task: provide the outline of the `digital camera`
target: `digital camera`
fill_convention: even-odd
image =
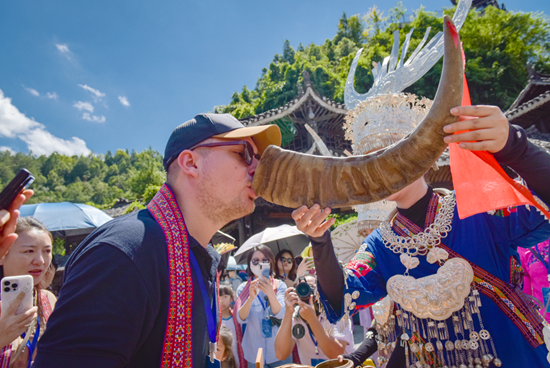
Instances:
[[[295,286],[296,293],[301,300],[305,303],[309,303],[310,296],[314,294],[314,290],[313,289],[307,282],[304,276],[299,278],[299,283]]]

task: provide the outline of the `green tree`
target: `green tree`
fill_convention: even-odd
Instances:
[[[374,5],[363,17],[356,15],[349,17],[345,14],[340,18],[334,38],[326,40],[322,45],[311,44],[306,47],[300,45],[294,53],[294,62],[284,56],[289,43],[285,43],[282,56],[276,55],[269,67],[263,69],[254,89],[234,93],[229,104],[215,107],[216,111],[230,113],[240,119],[284,105],[298,96],[298,86],[303,83],[303,71],[308,70],[315,91],[337,102],[342,102],[346,78],[355,53],[360,48],[364,49],[358,64],[355,77],[355,89],[361,93],[367,92],[373,84],[372,62],[380,63],[390,55],[394,40],[393,31],[400,29],[400,46],[404,41],[407,33],[414,27],[407,58],[419,44],[426,30],[430,27],[430,40],[442,29],[442,17],[421,7],[413,12],[410,22],[402,23],[406,9],[400,1],[387,15]],[[484,12],[471,11],[461,31],[461,36],[467,61],[466,71],[473,103],[494,104],[504,110],[508,108],[527,82],[527,63],[531,63],[538,71],[550,73],[550,28],[548,20],[542,14],[507,12],[489,6]],[[404,91],[433,99],[438,86],[442,65],[441,59],[425,76]],[[449,16],[455,12],[453,8],[444,10]]]
[[[294,59],[295,54],[295,50],[294,49],[290,44],[289,40],[286,40],[283,47],[283,57],[282,57],[284,61],[292,65],[295,61],[295,57]]]

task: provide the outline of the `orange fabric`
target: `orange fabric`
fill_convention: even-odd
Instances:
[[[465,218],[479,213],[521,205],[535,206],[544,213],[546,217],[550,220],[550,213],[539,204],[527,188],[509,177],[489,152],[485,151],[471,151],[460,148],[457,143],[449,143],[450,166],[455,193],[459,218]],[[466,78],[464,75],[464,84],[462,106],[470,106],[471,102]],[[473,117],[461,117],[460,121],[471,119]]]

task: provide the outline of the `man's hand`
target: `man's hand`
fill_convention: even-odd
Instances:
[[[298,301],[298,305],[300,306],[300,315],[306,322],[310,323],[314,320],[317,320],[317,316],[314,308],[313,307],[313,296],[310,296],[309,303],[305,303],[301,300]]]
[[[0,316],[0,347],[4,347],[14,341],[19,336],[26,331],[27,327],[37,315],[37,307],[34,307],[21,314],[15,315],[15,311],[24,298],[25,293],[21,292],[19,294]]]
[[[0,258],[4,256],[18,236],[18,235],[14,233],[19,215],[19,209],[33,194],[33,190],[25,190],[14,199],[8,210],[0,210]]]
[[[451,135],[444,138],[445,143],[459,143],[459,147],[467,150],[480,151],[484,150],[493,153],[501,151],[505,146],[507,142],[509,133],[509,123],[506,117],[498,107],[492,106],[479,105],[477,106],[462,106],[451,109],[451,114],[455,116],[463,116],[474,117],[474,119],[461,121],[445,126],[443,130],[447,133],[452,133],[464,131],[469,131],[463,133]]]
[[[336,219],[333,218],[326,220],[331,211],[328,207],[322,210],[318,204],[314,204],[309,210],[305,205],[297,209],[292,212],[292,217],[294,220],[298,229],[311,237],[320,237],[335,223]]]
[[[299,303],[299,298],[297,294],[296,293],[295,288],[291,287],[286,289],[284,298],[285,306],[285,312],[288,313],[292,314],[294,310],[294,306]]]

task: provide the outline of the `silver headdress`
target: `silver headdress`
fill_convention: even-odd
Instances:
[[[357,66],[362,49],[358,51],[352,63],[346,82],[344,96],[345,104],[348,111],[356,107],[360,102],[370,98],[387,94],[398,93],[418,80],[431,69],[443,54],[443,46],[444,40],[442,32],[438,32],[425,46],[431,28],[429,26],[422,40],[408,59],[404,62],[414,28],[406,35],[401,54],[401,58],[398,63],[399,43],[399,30],[394,31],[394,41],[391,54],[383,60],[381,68],[377,63],[372,70],[374,82],[370,90],[364,94],[357,93],[354,87],[354,78]],[[462,28],[473,0],[461,0],[458,4],[453,19],[457,32]]]
[[[358,51],[352,63],[345,86],[344,99],[348,112],[345,125],[346,138],[352,141],[353,155],[362,155],[388,146],[399,141],[414,129],[423,119],[432,105],[432,101],[426,98],[419,98],[412,94],[402,94],[402,90],[411,85],[433,67],[443,54],[443,33],[439,32],[426,44],[431,28],[427,29],[422,40],[409,58],[404,62],[414,28],[407,34],[401,53],[401,58],[398,63],[399,45],[399,30],[394,31],[394,42],[390,56],[386,57],[381,64],[373,63],[374,67],[372,71],[374,78],[373,86],[367,93],[361,94],[357,93],[354,87],[354,77],[362,48]],[[387,218],[391,211],[395,208],[395,204],[386,200],[353,207],[358,213],[358,233],[365,236]],[[472,0],[460,0],[452,20],[459,31],[468,15]]]

